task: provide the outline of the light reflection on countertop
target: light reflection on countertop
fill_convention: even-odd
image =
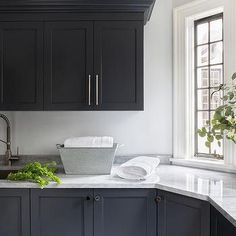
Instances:
[[[228,219],[232,223],[236,226],[236,175],[227,173],[204,170],[193,168],[170,165],[161,165],[157,168],[156,172],[147,179],[143,181],[130,181],[119,178],[115,173],[117,166],[113,167],[111,175],[77,176],[79,175],[60,175],[63,184],[57,185],[54,182],[49,184],[48,188],[154,188],[171,192],[199,199],[208,201]],[[37,184],[26,182],[12,182],[5,180],[0,180],[0,188],[37,188]]]

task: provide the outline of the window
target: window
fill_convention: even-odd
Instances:
[[[195,156],[198,156],[223,158],[223,147],[218,146],[217,142],[213,143],[208,149],[205,145],[206,140],[198,136],[197,131],[200,127],[207,126],[207,121],[212,119],[215,109],[222,104],[222,99],[221,101],[222,94],[218,93],[211,94],[223,83],[223,72],[224,66],[223,57],[224,59],[223,50],[223,13],[199,19],[194,21],[194,56],[195,92]]]
[[[205,140],[197,138],[196,133],[197,126],[201,127],[210,118],[221,101],[219,94],[215,94],[211,99],[211,92],[221,83],[229,83],[232,75],[236,70],[236,31],[234,30],[236,26],[236,0],[202,0],[200,1],[194,1],[178,7],[174,9],[173,24],[173,64],[174,66],[173,77],[173,158],[172,162],[201,167],[205,166],[210,169],[225,170],[236,169],[236,145],[226,139],[224,141],[223,148],[219,149],[215,144],[209,149],[205,147]],[[222,161],[215,158],[214,151],[224,157]],[[199,158],[203,156],[208,158]]]

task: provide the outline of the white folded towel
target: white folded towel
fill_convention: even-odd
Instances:
[[[77,137],[69,138],[64,141],[64,147],[113,147],[113,138],[111,137],[106,136],[100,137],[92,136],[88,136],[86,137]]]
[[[141,180],[145,179],[153,173],[160,162],[160,160],[161,159],[152,157],[144,156],[140,156],[126,162],[117,168],[116,174],[120,177],[125,179],[134,180]]]

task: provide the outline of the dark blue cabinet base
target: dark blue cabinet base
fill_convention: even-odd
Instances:
[[[213,207],[211,207],[211,236],[236,236],[236,227],[235,227],[220,213]]]
[[[94,192],[94,236],[156,236],[156,204],[155,202],[156,190],[152,189],[95,189]]]
[[[30,203],[29,194],[29,190],[27,189],[0,189],[0,236],[30,236],[30,210],[29,201]]]
[[[84,189],[46,189],[42,190],[38,189],[31,189],[31,236],[55,236],[93,236],[93,205],[92,194],[92,190]]]
[[[97,189],[93,190],[85,189],[47,189],[43,190],[35,189],[31,189],[31,220],[32,236],[50,236],[54,235],[59,236],[122,236],[156,236],[156,215],[155,190],[135,189]]]
[[[0,189],[0,236],[90,236],[236,236],[236,228],[214,208],[210,206],[208,202],[203,201],[180,195],[154,189],[43,189]]]
[[[167,192],[163,191],[158,191],[159,200],[158,207],[158,236],[210,236],[210,206],[208,202],[203,201],[188,197]]]

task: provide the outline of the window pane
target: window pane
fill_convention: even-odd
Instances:
[[[222,60],[222,54],[223,50],[222,46],[222,42],[217,42],[219,43],[214,43],[210,45],[210,64],[215,64],[224,62]]]
[[[223,31],[222,29],[223,23],[222,19],[217,19],[219,20],[215,20],[211,22],[210,23],[210,40],[211,42],[215,41],[222,40],[223,35]]]
[[[209,80],[208,67],[203,67],[205,68],[198,68],[197,71],[197,87],[200,88],[204,88],[209,87]]]
[[[198,121],[197,126],[198,128],[207,127],[207,122],[209,119],[209,115],[210,115],[208,111],[199,111],[198,113],[197,111],[198,117]]]
[[[198,44],[203,44],[208,42],[208,23],[203,23],[205,24],[201,24],[197,26],[197,44],[200,45]]]
[[[197,49],[197,66],[203,66],[208,65],[208,45],[203,45],[205,46],[198,46]]]
[[[223,83],[223,67],[222,65],[219,65],[215,66],[211,66],[210,69],[210,86],[213,87],[217,87],[221,84]]]
[[[212,93],[217,90],[211,89],[211,93],[210,108],[212,110],[214,110],[219,106],[223,104],[221,97],[222,97],[222,91],[216,92],[213,94]]]
[[[205,111],[203,112],[199,112],[197,113],[198,119],[197,117],[198,122],[197,124],[197,128],[201,128],[205,126],[206,126],[206,122],[209,120],[209,112]],[[209,148],[208,148],[205,146],[206,138],[201,138],[203,137],[198,136],[198,141],[197,139],[198,144],[198,148],[197,152],[200,153],[209,153]]]
[[[197,152],[199,153],[210,154],[210,149],[209,148],[205,146],[206,138],[203,138],[198,136],[198,148]]]
[[[218,146],[217,140],[213,140],[215,141],[211,144],[211,153],[214,154],[223,155],[223,148]],[[222,146],[222,141],[221,144]]]
[[[197,96],[198,110],[208,110],[209,108],[209,90],[207,89],[202,89],[197,91]]]
[[[214,154],[214,153],[219,155],[223,155],[223,150],[222,146],[223,144],[221,139],[221,146],[220,148],[217,142],[217,140],[214,140],[214,141],[211,146],[211,153]],[[211,116],[211,120],[213,118],[214,114],[214,112],[210,112],[212,113],[210,114]]]

